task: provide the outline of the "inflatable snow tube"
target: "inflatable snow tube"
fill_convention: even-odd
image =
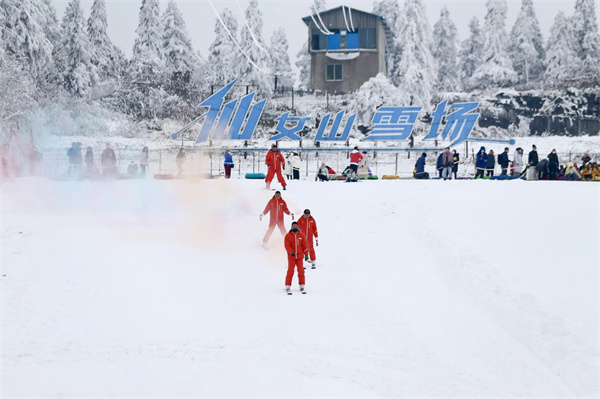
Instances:
[[[176,176],[172,174],[155,174],[154,177],[154,179],[159,180],[172,180],[176,179]]]
[[[498,176],[494,176],[490,177],[490,180],[512,180],[519,179],[519,176],[512,176],[504,175],[500,175]]]
[[[333,180],[344,181],[346,180],[346,176],[341,175],[339,176],[335,176],[337,177]]]
[[[375,175],[371,175],[366,179],[371,180],[377,180],[379,179],[378,176]],[[360,176],[359,179],[361,180],[365,180],[365,176]]]
[[[383,175],[382,178],[382,180],[396,180],[400,179],[399,176],[395,175]]]
[[[183,175],[182,175],[176,178],[183,180],[192,180],[194,181],[208,179],[212,179],[213,177],[211,174],[207,173],[203,174]]]
[[[246,179],[265,179],[265,174],[261,173],[246,173],[245,176]]]

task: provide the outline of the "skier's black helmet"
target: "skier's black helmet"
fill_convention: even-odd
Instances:
[[[305,214],[309,214],[310,216],[310,210],[309,209],[305,209],[303,213]]]

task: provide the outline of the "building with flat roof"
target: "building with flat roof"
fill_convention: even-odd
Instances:
[[[392,34],[384,19],[380,16],[343,6],[308,16],[302,19],[308,28],[309,51],[311,56],[311,89],[315,91],[326,91],[332,93],[350,93],[355,91],[364,83],[379,73],[387,76],[388,68],[387,63],[388,49],[392,47]]]

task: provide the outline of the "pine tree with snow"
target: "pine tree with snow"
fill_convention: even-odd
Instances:
[[[43,10],[43,15],[45,15],[45,20],[43,24],[45,33],[47,38],[51,42],[55,49],[57,48],[61,40],[61,34],[60,27],[56,11],[52,4],[51,5],[51,0],[43,0],[40,6]]]
[[[595,0],[577,0],[575,6],[575,11],[571,22],[574,29],[576,49],[580,62],[579,81],[586,83],[597,83],[600,78],[600,39],[596,17]]]
[[[310,5],[311,13],[313,13],[314,14],[318,12],[320,13],[321,12],[326,11],[327,7],[326,2],[325,0],[315,0],[311,6]]]
[[[238,33],[238,24],[236,18],[230,10],[226,8],[221,12],[220,18],[215,18],[215,39],[209,48],[208,53],[206,71],[207,81],[207,85],[223,86],[239,76],[239,67],[236,62],[239,50],[232,37],[237,41]]]
[[[543,60],[545,56],[545,52],[541,32],[534,8],[532,0],[522,0],[522,7],[510,34],[510,44],[508,50],[514,68],[518,75],[521,82],[527,83],[538,80],[542,77],[544,69]]]
[[[47,23],[53,18],[50,14],[53,9],[47,7],[47,3],[37,0],[1,0],[0,5],[0,13],[3,17],[3,21],[1,34],[2,44],[7,54],[24,60],[23,66],[32,73],[37,82],[43,82],[54,68],[53,61],[54,46],[46,34]]]
[[[257,0],[250,0],[248,6],[245,11],[245,23],[241,28],[240,39],[240,45],[245,54],[240,54],[238,58],[244,75],[241,82],[242,84],[251,85],[263,97],[268,97],[272,94],[273,83],[269,78],[270,74],[268,66],[270,62],[270,56],[262,38],[263,21],[262,17],[262,13],[259,8]]]
[[[284,28],[281,27],[274,31],[271,38],[270,56],[270,68],[273,82],[277,78],[277,88],[292,88],[294,84],[294,78],[289,58],[288,51],[289,47],[286,34]]]
[[[483,46],[484,40],[479,21],[477,17],[473,17],[469,24],[470,36],[462,42],[460,54],[460,78],[463,89],[468,90],[472,89],[472,84],[471,79],[475,72],[482,63],[483,53]]]
[[[91,13],[87,23],[87,30],[91,45],[91,58],[92,64],[96,66],[100,81],[118,77],[123,61],[122,53],[116,48],[108,36],[107,27],[107,21],[105,0],[94,0],[91,10]]]
[[[544,76],[547,83],[553,85],[561,85],[573,81],[576,77],[581,68],[580,60],[577,54],[574,30],[569,20],[561,10],[555,18],[547,44],[546,51],[546,63],[547,65]]]
[[[422,0],[405,0],[404,10],[399,26],[396,46],[401,50],[401,56],[398,64],[393,67],[397,75],[392,76],[392,80],[399,88],[410,96],[412,105],[421,106],[426,109],[430,108],[437,76],[436,66],[431,51],[432,35]]]
[[[486,0],[487,13],[485,18],[484,33],[485,37],[483,55],[484,62],[481,64],[474,74],[472,80],[473,85],[478,88],[493,87],[504,87],[517,83],[518,77],[512,66],[512,63],[507,52],[505,24],[507,8],[506,0]]]
[[[382,106],[398,106],[398,104],[407,104],[410,100],[409,96],[401,90],[396,87],[387,77],[380,73],[366,82],[353,94],[349,112],[357,114],[357,124],[365,126],[370,125],[373,116],[376,110]]]
[[[392,43],[391,48],[386,48],[387,53],[388,71],[388,76],[396,76],[397,74],[393,67],[398,65],[400,61],[400,49],[397,48],[397,33],[399,30],[399,24],[401,20],[401,9],[398,0],[375,0],[373,3],[373,14],[383,17],[385,24],[392,34]]]
[[[64,85],[67,90],[80,96],[85,96],[89,94],[90,88],[96,84],[98,79],[96,68],[92,63],[91,58],[91,44],[87,35],[85,24],[85,20],[80,0],[71,0],[68,5],[62,21],[62,43],[59,52],[59,59]]]
[[[310,42],[306,41],[296,56],[297,60],[296,60],[295,64],[299,71],[299,78],[298,80],[299,84],[298,86],[300,90],[311,90],[311,57],[309,47],[309,43]]]
[[[162,36],[162,50],[166,68],[171,73],[190,73],[194,68],[195,63],[197,62],[190,38],[187,32],[184,20],[174,0],[170,0],[162,18],[163,33]]]
[[[439,91],[447,92],[452,91],[458,91],[460,86],[459,79],[459,73],[457,61],[457,55],[458,51],[457,46],[458,42],[456,25],[450,19],[448,7],[443,7],[439,19],[434,26],[433,33],[433,56],[436,61],[438,70],[437,87]]]
[[[134,44],[131,61],[129,69],[130,79],[136,84],[142,84],[156,86],[160,86],[160,78],[164,71],[164,63],[162,57],[162,39],[160,19],[160,12],[158,0],[143,0],[140,10],[138,28],[136,29],[137,37]]]

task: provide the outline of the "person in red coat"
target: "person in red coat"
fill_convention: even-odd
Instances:
[[[303,264],[303,258],[308,261],[308,256],[306,242],[304,235],[299,230],[297,222],[292,222],[291,229],[286,235],[284,242],[288,260],[288,268],[285,281],[286,293],[291,294],[290,290],[295,267],[298,271],[298,278],[301,292],[305,294],[305,278]]]
[[[260,219],[261,221],[263,216],[270,213],[270,220],[269,227],[263,239],[263,245],[266,245],[272,233],[276,226],[280,229],[282,235],[286,234],[284,223],[284,213],[292,216],[293,221],[294,215],[289,210],[285,201],[281,197],[281,193],[277,190],[272,198],[267,204],[264,210],[260,215]]]
[[[361,160],[363,159],[363,155],[359,152],[358,147],[354,147],[353,151],[350,154],[350,166],[351,170],[356,174],[358,170],[358,166]]]
[[[317,225],[315,219],[312,217],[309,209],[305,209],[303,217],[300,217],[298,221],[299,228],[301,233],[305,236],[307,245],[308,252],[312,265],[312,269],[316,269],[316,259],[315,246],[313,243],[313,236],[315,239],[316,246],[318,246],[318,234]]]
[[[266,157],[265,162],[268,168],[268,171],[265,180],[267,189],[270,189],[270,185],[273,178],[276,173],[278,180],[283,187],[283,190],[286,190],[286,183],[284,178],[282,172],[285,167],[285,160],[282,154],[279,152],[276,144],[273,144],[271,148],[267,153]]]

